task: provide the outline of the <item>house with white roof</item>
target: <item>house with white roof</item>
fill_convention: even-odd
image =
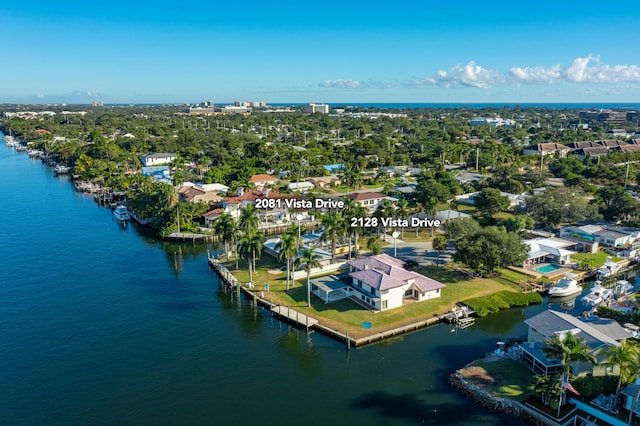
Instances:
[[[564,264],[571,263],[571,255],[577,253],[574,251],[569,249],[570,246],[572,249],[575,244],[574,242],[552,237],[553,238],[536,238],[522,241],[529,246],[528,256],[524,266],[528,266],[543,263]]]
[[[571,370],[574,375],[588,374],[599,375],[614,374],[614,367],[605,365],[608,359],[608,349],[612,347],[619,347],[621,342],[632,336],[613,319],[594,317],[577,318],[568,314],[551,310],[547,310],[525,321],[528,326],[528,334],[527,341],[519,346],[521,350],[520,359],[526,366],[536,373],[543,374],[553,374],[563,371],[561,360],[549,358],[543,352],[545,340],[550,339],[555,335],[562,339],[570,332],[574,337],[584,340],[590,351],[597,361],[595,366],[583,361],[571,363]]]
[[[375,211],[378,206],[381,205],[383,200],[388,199],[395,203],[397,200],[396,198],[390,197],[380,193],[374,192],[356,192],[345,195],[345,196],[354,200],[359,204],[369,210],[369,214]]]
[[[288,188],[293,192],[300,192],[305,193],[310,191],[314,189],[315,185],[311,182],[305,181],[301,181],[303,182],[291,182],[288,184]]]
[[[639,239],[640,234],[640,230],[636,228],[631,228],[602,225],[585,225],[583,226],[571,226],[561,229],[559,235],[562,236],[568,235],[586,240],[597,242],[603,245],[611,247],[623,247]]]
[[[406,301],[420,301],[441,297],[441,290],[445,285],[437,281],[415,272],[406,270],[402,261],[386,254],[372,256],[358,259],[347,262],[350,269],[349,275],[352,280],[351,289],[353,296],[363,305],[379,311],[391,309],[402,306]]]
[[[521,205],[525,202],[527,195],[526,193],[521,194],[517,194],[509,193],[501,191],[500,194],[503,196],[507,197],[511,208]],[[481,192],[476,190],[476,192],[459,195],[455,197],[455,201],[460,204],[475,205],[475,200],[476,196]]]
[[[142,164],[147,167],[150,166],[157,166],[170,164],[174,160],[178,157],[175,153],[152,153],[150,154],[146,154],[141,157]]]

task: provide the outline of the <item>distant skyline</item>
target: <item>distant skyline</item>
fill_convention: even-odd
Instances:
[[[218,104],[236,101],[264,101],[268,103],[406,103],[539,103],[640,102],[640,51],[637,40],[637,24],[640,20],[640,2],[626,1],[592,7],[583,2],[483,3],[400,1],[244,2],[216,4],[212,1],[172,2],[88,2],[72,1],[48,2],[36,1],[0,4],[4,63],[0,70],[0,103],[89,103],[94,100],[106,103],[193,103],[211,99]]]

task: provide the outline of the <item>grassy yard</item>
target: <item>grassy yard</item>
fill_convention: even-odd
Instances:
[[[294,307],[302,312],[318,319],[324,324],[343,333],[348,331],[350,336],[357,338],[398,327],[446,313],[458,302],[475,297],[486,295],[505,290],[515,291],[519,290],[518,286],[510,282],[483,278],[470,279],[458,272],[446,268],[420,267],[416,271],[441,282],[448,286],[442,290],[442,297],[417,303],[408,303],[404,307],[376,313],[366,309],[348,299],[326,304],[315,295],[311,296],[312,308],[306,307],[306,278],[298,279],[290,290],[286,291],[285,270],[281,264],[270,256],[263,254],[257,265],[253,280],[256,292],[264,292],[265,298],[279,305]],[[235,277],[245,284],[249,279],[246,262],[240,259],[239,270],[235,271],[235,261],[227,263]],[[362,329],[362,322],[372,322],[373,329]],[[263,286],[266,282],[270,286],[267,292]]]
[[[579,262],[584,259],[588,259],[591,260],[591,265],[596,268],[602,265],[606,261],[606,257],[610,256],[607,252],[600,251],[596,253],[577,253],[571,255],[571,259],[576,262]],[[623,259],[615,256],[612,256],[613,261],[617,262]]]
[[[497,212],[499,213],[494,213],[492,216],[492,218],[497,219],[506,219],[513,218],[514,216],[514,215],[508,212]]]
[[[519,362],[509,359],[503,359],[501,360],[488,362],[481,360],[474,362],[471,367],[476,367],[472,368],[467,367],[467,371],[475,375],[467,377],[497,396],[500,397],[516,399],[520,401],[525,401],[530,395],[535,395],[532,389],[531,381],[533,376],[532,372]]]
[[[405,228],[403,237],[399,237],[404,241],[411,242],[431,242],[436,235],[443,235],[436,229],[432,230],[429,228],[419,228],[418,235],[416,238],[416,233],[414,228]]]
[[[382,188],[382,184],[369,184],[367,185],[363,184],[357,189],[358,191],[367,189],[371,189]],[[341,193],[346,193],[347,189],[345,185],[341,185],[331,188],[334,190]],[[352,192],[354,191],[354,187],[349,187],[349,191]]]

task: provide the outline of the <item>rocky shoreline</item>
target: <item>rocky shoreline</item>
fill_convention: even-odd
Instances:
[[[464,369],[460,369],[449,376],[449,381],[452,387],[456,389],[468,398],[473,400],[485,408],[493,412],[503,414],[516,416],[529,424],[539,426],[557,426],[558,423],[550,419],[517,401],[498,397],[493,395],[482,387],[470,382],[465,375]]]

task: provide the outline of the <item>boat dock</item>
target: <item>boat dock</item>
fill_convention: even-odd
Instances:
[[[451,312],[444,315],[435,316],[392,329],[370,334],[364,337],[356,338],[349,336],[348,331],[344,333],[320,323],[319,320],[303,313],[292,307],[278,305],[266,299],[264,291],[257,291],[250,289],[248,285],[241,283],[234,276],[218,259],[208,256],[208,263],[225,286],[236,291],[238,295],[243,294],[257,305],[263,306],[270,311],[271,315],[296,327],[305,329],[309,331],[316,331],[346,344],[347,348],[362,346],[434,325],[443,322],[451,322]],[[467,328],[475,323],[475,312],[467,306],[459,305],[455,310],[461,314],[456,314],[455,322],[459,328]]]
[[[271,305],[271,311],[272,315],[280,318],[285,320],[285,322],[290,322],[294,324],[301,325],[308,329],[318,324],[318,320],[315,319],[290,308],[291,307],[285,306]]]

